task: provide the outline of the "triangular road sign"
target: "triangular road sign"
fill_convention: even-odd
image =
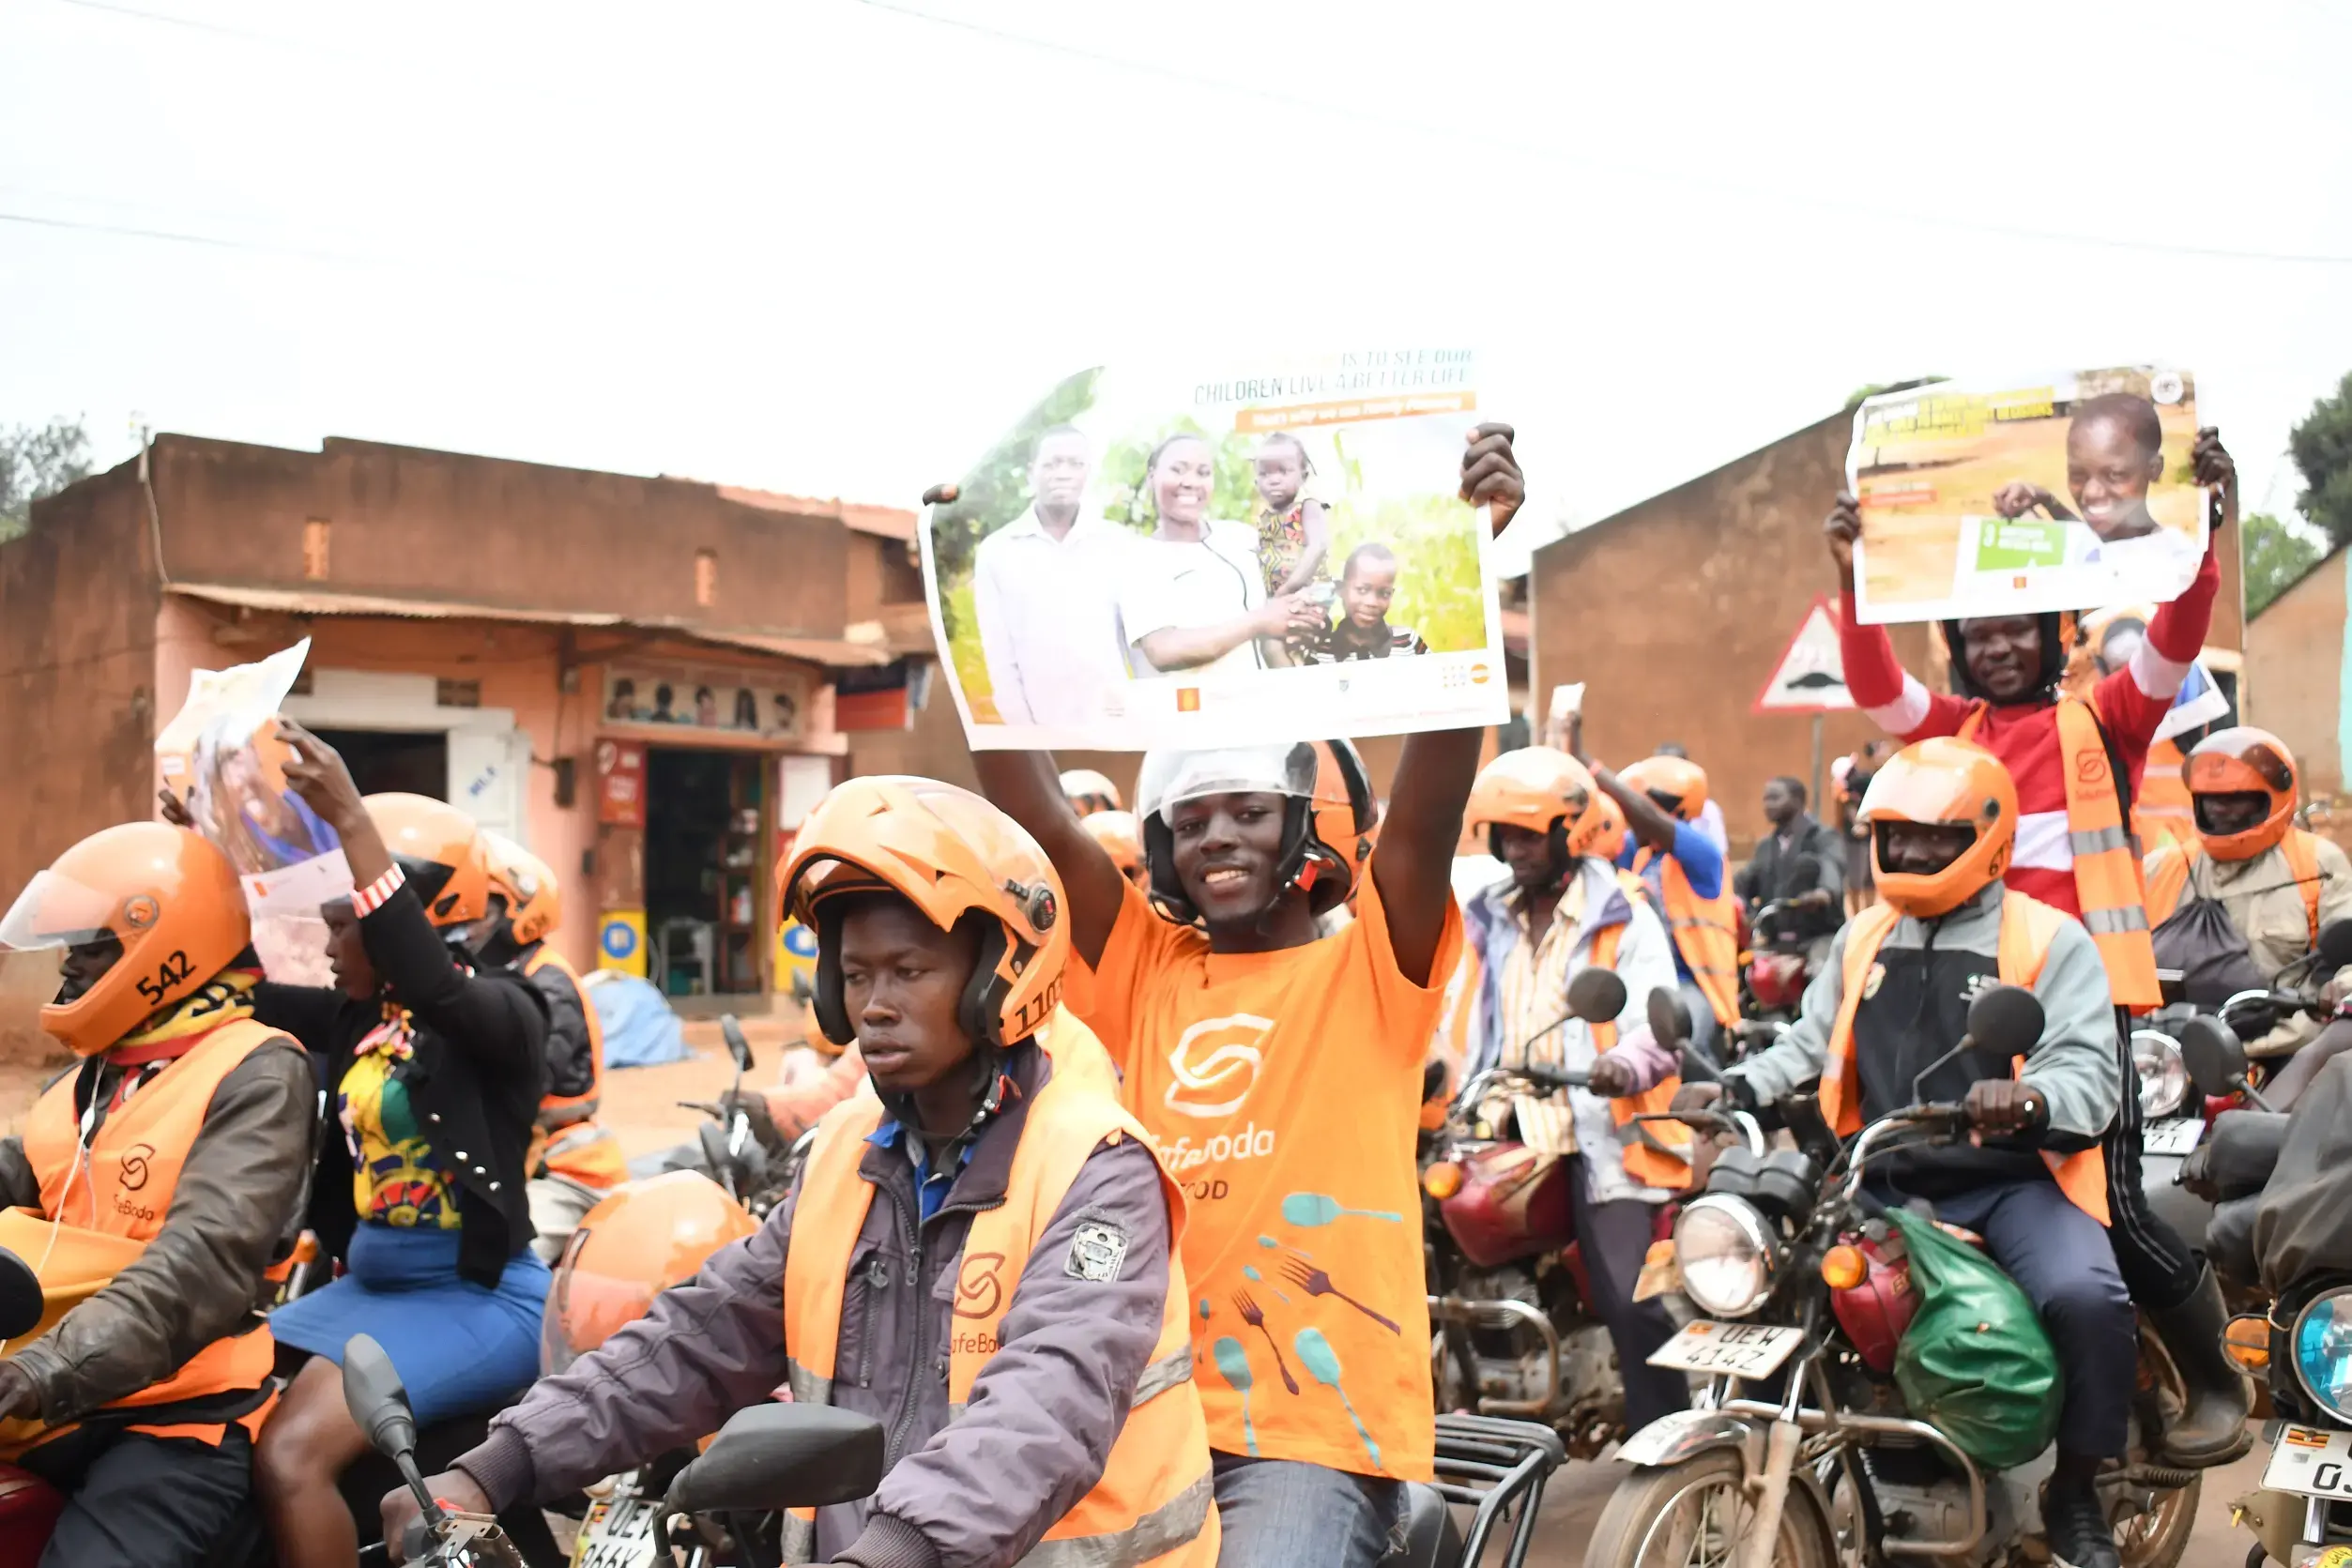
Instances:
[[[1845,682],[1834,614],[1826,598],[1816,598],[1753,705],[1755,713],[1815,713],[1854,708],[1855,704]]]

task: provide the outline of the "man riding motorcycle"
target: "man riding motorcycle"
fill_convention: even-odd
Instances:
[[[2081,699],[2059,694],[2069,653],[2061,615],[1987,617],[1942,624],[1959,694],[1936,694],[1900,667],[1886,629],[1856,621],[1853,550],[1860,531],[1858,502],[1841,495],[1823,525],[1843,595],[1839,630],[1843,665],[1855,700],[1875,723],[1908,744],[1936,735],[1977,740],[2000,758],[2015,784],[2022,810],[2006,879],[2012,888],[2082,920],[2097,944],[2118,1008],[2146,1011],[2161,1003],[2141,871],[2127,825],[2148,747],[2203,646],[2220,578],[2211,543],[2188,590],[2155,612],[2140,649]],[[2133,1296],[2165,1329],[2165,1345],[2190,1387],[2189,1411],[2165,1434],[2167,1458],[2191,1467],[2225,1462],[2246,1449],[2247,1387],[2218,1349],[2226,1313],[2217,1280],[2184,1239],[2150,1210],[2140,1181],[2141,1126],[2138,1096],[2126,1094],[2104,1143],[2111,1241]],[[2197,480],[2220,492],[2215,535],[2237,517],[2237,472],[2214,430],[2200,431],[2192,458]],[[2119,1015],[2113,1035],[2118,1074],[2131,1081],[2129,1020]]]
[[[629,1177],[626,1160],[617,1139],[597,1122],[603,1072],[603,1021],[586,995],[576,969],[548,943],[560,920],[560,887],[546,864],[503,834],[483,832],[493,901],[492,929],[480,947],[483,962],[510,967],[528,979],[548,1002],[547,1093],[541,1103],[537,1130],[527,1164],[534,1248],[542,1259],[554,1264],[581,1217]]]
[[[65,949],[60,990],[41,1013],[42,1029],[82,1059],[39,1097],[21,1136],[0,1141],[0,1242],[35,1266],[53,1301],[99,1285],[0,1365],[0,1453],[71,1495],[39,1561],[59,1568],[202,1563],[237,1520],[249,1515],[251,1445],[274,1395],[274,1341],[259,1312],[268,1269],[301,1210],[317,1127],[316,1077],[299,1044],[254,1020],[249,994],[258,979],[242,886],[225,855],[192,831],[157,822],[112,827],[75,845],[30,883],[0,923],[0,947]]]
[[[2293,825],[2299,799],[2299,775],[2293,755],[2279,738],[2250,725],[2218,731],[2192,749],[2185,766],[2196,834],[2186,845],[2170,840],[2146,856],[2144,865],[2150,919],[2160,949],[2164,946],[2166,922],[2196,901],[2217,902],[2248,949],[2248,988],[2263,987],[2281,970],[2310,951],[2323,924],[2352,916],[2352,861],[2338,845]],[[2282,1056],[2307,1044],[2319,1031],[2318,1023],[2299,1012],[2245,1043],[2250,1056]]]
[[[1727,1097],[1750,1109],[1799,1091],[1818,1077],[1821,1114],[1840,1136],[1912,1103],[1965,1100],[1978,1133],[1970,1144],[1902,1150],[1876,1167],[1869,1191],[1888,1205],[1925,1197],[1944,1222],[1973,1229],[2038,1307],[2066,1371],[2057,1462],[2042,1509],[2052,1550],[2067,1568],[2115,1568],[2120,1560],[2093,1484],[2101,1462],[2125,1454],[2138,1349],[2131,1303],[2102,1230],[2109,1219],[2100,1144],[2123,1094],[2112,1040],[2113,1004],[2096,946],[2075,920],[2004,885],[2019,818],[2016,786],[1992,754],[1969,742],[1937,737],[1904,748],[1875,777],[1859,812],[1871,835],[1880,904],[1845,926],[1789,1036],[1725,1073],[1723,1084],[1685,1086],[1677,1103],[1686,1109]],[[2040,1042],[2023,1060],[1995,1060],[1965,1048],[1968,1003],[1995,982],[2030,988],[2047,1019]]]
[[[720,1250],[693,1283],[662,1293],[644,1317],[537,1387],[433,1486],[468,1508],[554,1497],[698,1439],[787,1383],[796,1402],[835,1404],[891,1422],[892,1469],[872,1499],[787,1519],[787,1559],[886,1567],[1016,1561],[1044,1542],[1078,1560],[1211,1565],[1217,1544],[1206,1435],[1190,1365],[1190,1299],[1176,1255],[1184,1201],[1124,1110],[1102,1048],[1058,1007],[1071,938],[1060,881],[1036,844],[985,800],[928,779],[855,778],[812,811],[777,874],[779,905],[818,934],[817,1007],[829,1039],[860,1042],[874,1087],[828,1113],[795,1192],[754,1235]],[[398,1492],[385,1499],[388,1540],[415,1514],[414,1500]]]
[[[1671,945],[1639,884],[1592,854],[1604,824],[1595,803],[1602,798],[1588,770],[1564,752],[1535,746],[1504,754],[1481,770],[1472,789],[1464,823],[1487,831],[1493,857],[1510,866],[1511,882],[1476,892],[1465,906],[1466,940],[1479,957],[1477,998],[1466,1073],[1532,1065],[1589,1071],[1589,1088],[1563,1090],[1573,1124],[1568,1188],[1595,1303],[1615,1344],[1631,1431],[1688,1405],[1684,1375],[1648,1365],[1647,1358],[1675,1332],[1661,1300],[1635,1301],[1634,1292],[1654,1230],[1656,1206],[1690,1183],[1688,1162],[1642,1139],[1634,1114],[1665,1107],[1679,1081],[1677,1064],[1650,1036],[1643,1011],[1651,991],[1675,987]],[[1567,1015],[1567,984],[1588,967],[1613,969],[1627,983],[1627,1007],[1613,1025],[1592,1026]]]

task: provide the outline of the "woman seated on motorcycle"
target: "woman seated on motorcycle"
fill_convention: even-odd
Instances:
[[[480,830],[457,808],[417,796],[360,796],[336,752],[296,725],[283,724],[288,783],[339,834],[359,892],[326,908],[337,990],[263,985],[256,994],[260,1017],[299,1037],[323,1064],[336,1112],[312,1189],[311,1225],[345,1271],[329,1285],[276,1311],[270,1327],[284,1348],[308,1353],[257,1445],[254,1478],[283,1568],[349,1568],[359,1545],[336,1479],[369,1445],[345,1407],[338,1368],[344,1343],[363,1332],[382,1344],[399,1372],[420,1426],[492,1408],[532,1380],[549,1270],[532,1252],[525,1165],[545,1076],[546,1004],[529,982],[510,970],[478,966],[467,945],[498,922]]]
[[[1102,1046],[1057,1007],[1071,940],[1060,882],[1038,845],[979,797],[926,779],[859,778],[840,785],[808,815],[777,878],[781,904],[818,936],[817,1010],[831,1041],[860,1040],[874,1088],[829,1112],[793,1193],[754,1234],[717,1252],[695,1277],[495,1419],[488,1439],[432,1482],[436,1495],[479,1511],[566,1495],[601,1477],[686,1448],[786,1384],[796,1402],[834,1404],[890,1423],[894,1462],[873,1499],[787,1518],[786,1559],[890,1567],[1013,1562],[1048,1540],[1077,1561],[1142,1561],[1207,1568],[1217,1557],[1207,1439],[1189,1357],[1189,1296],[1172,1253],[1183,1200],[1125,1111]],[[405,1491],[385,1499],[386,1538],[397,1539],[416,1507]]]
[[[0,923],[0,948],[65,950],[59,991],[39,1017],[44,1032],[81,1059],[38,1100],[20,1136],[0,1140],[0,1205],[27,1211],[6,1241],[50,1284],[104,1282],[0,1363],[0,1454],[69,1495],[38,1560],[46,1568],[197,1568],[248,1515],[251,1445],[269,1401],[275,1350],[258,1312],[267,1271],[294,1229],[313,1156],[316,1085],[298,1043],[254,1020],[252,995],[257,978],[242,887],[225,855],[192,832],[156,822],[112,827],[74,845],[31,882]]]
[[[1981,1233],[1991,1254],[2035,1302],[2066,1369],[2057,1463],[2042,1510],[2054,1556],[2076,1568],[2115,1568],[2119,1560],[2093,1481],[2102,1462],[2125,1454],[2138,1350],[2133,1309],[2103,1230],[2109,1219],[2100,1142],[2119,1107],[2113,1003],[2098,949],[2078,921],[2003,885],[2019,814],[2015,784],[1993,754],[1969,742],[1941,737],[1905,747],[1873,780],[1859,813],[1872,835],[1876,886],[1885,902],[1850,921],[1805,997],[1801,1018],[1783,1040],[1726,1072],[1723,1085],[1686,1085],[1676,1100],[1686,1109],[1727,1096],[1742,1106],[1767,1104],[1818,1079],[1821,1113],[1840,1135],[1914,1103],[1965,1101],[1977,1130],[1966,1143],[1906,1149],[1873,1162],[1865,1188],[1885,1204],[1926,1198],[1943,1221]],[[2021,1063],[1963,1049],[1969,1002],[1994,983],[2028,986],[2041,1004],[2046,1024],[2039,1043]]]
[[[2196,922],[2197,905],[2218,905],[2246,957],[2236,975],[2222,982],[2230,990],[2268,988],[2280,972],[2310,952],[2324,924],[2352,917],[2352,861],[2338,845],[2295,826],[2299,779],[2293,755],[2278,737],[2244,725],[2216,732],[2192,749],[2184,766],[2196,833],[2188,845],[2169,840],[2147,855],[2143,867],[2158,962],[2171,968],[2213,956],[2214,942]],[[2276,1058],[2298,1052],[2319,1033],[2320,1024],[2299,1012],[2280,1020],[2265,1006],[2256,1016],[2237,1018],[2250,1056]],[[2302,1083],[2320,1064],[2314,1061],[2298,1079]]]
[[[1662,1299],[1636,1302],[1633,1294],[1655,1230],[1656,1209],[1690,1182],[1688,1161],[1641,1138],[1630,1118],[1641,1109],[1663,1108],[1676,1088],[1676,1063],[1651,1040],[1643,1010],[1653,989],[1676,990],[1672,949],[1639,882],[1592,853],[1605,824],[1595,804],[1601,795],[1588,769],[1563,751],[1535,746],[1503,754],[1478,773],[1464,817],[1470,830],[1486,829],[1492,854],[1511,869],[1510,882],[1474,893],[1465,906],[1466,939],[1481,959],[1467,1073],[1531,1066],[1589,1071],[1589,1088],[1562,1090],[1574,1131],[1568,1190],[1596,1311],[1610,1332],[1626,1386],[1626,1418],[1631,1431],[1688,1405],[1688,1379],[1646,1361],[1675,1331]],[[1596,1028],[1568,1015],[1567,985],[1589,967],[1611,968],[1626,982],[1627,1004],[1619,1020]]]

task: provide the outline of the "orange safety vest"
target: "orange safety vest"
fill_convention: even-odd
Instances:
[[[1162,1169],[1170,1219],[1169,1272],[1161,1334],[1099,1479],[1022,1560],[1050,1568],[1136,1568],[1148,1562],[1176,1568],[1214,1568],[1219,1542],[1206,1424],[1192,1376],[1191,1329],[1181,1254],[1184,1196]],[[960,1418],[979,1375],[1000,1345],[1000,1331],[1037,1237],[1048,1227],[1087,1157],[1105,1140],[1127,1137],[1152,1148],[1142,1127],[1117,1103],[1114,1072],[1091,1035],[1059,1018],[1049,1029],[1065,1043],[1052,1076],[1031,1099],[1003,1203],[973,1216],[958,1269],[993,1257],[989,1279],[1013,1286],[959,1296],[947,1371],[951,1409]],[[804,1173],[785,1269],[784,1303],[788,1384],[795,1402],[830,1404],[849,1259],[874,1195],[858,1166],[885,1110],[869,1086],[824,1116]],[[787,1516],[785,1560],[804,1564],[814,1560],[815,1511],[794,1510]],[[1100,1058],[1099,1070],[1089,1071],[1087,1053]]]
[[[537,1171],[543,1162],[546,1172],[600,1191],[618,1187],[628,1176],[626,1158],[617,1140],[594,1120],[601,1104],[601,1089],[604,1071],[603,1028],[600,1015],[583,988],[576,971],[553,947],[542,942],[521,970],[527,979],[548,967],[563,975],[577,995],[591,1044],[592,1078],[588,1091],[576,1096],[548,1095],[541,1101],[532,1156],[525,1168]]]
[[[2174,740],[2156,740],[2150,746],[2134,803],[2133,829],[2145,850],[2167,841],[2185,844],[2196,842],[2192,798],[2184,781],[2184,755]]]
[[[2161,1005],[2139,853],[2123,818],[2120,798],[2099,719],[2089,703],[2062,696],[2054,707],[2061,756],[2070,852],[2082,921],[2100,950],[2115,1003],[2141,1012]],[[1988,706],[1979,700],[1959,727],[1956,738],[1972,740]]]
[[[2177,842],[2164,845],[2151,858],[2146,876],[2148,915],[2152,924],[2160,925],[2176,911],[2195,861],[2206,855],[2202,843],[2192,837],[2184,845]],[[2320,924],[2321,875],[2312,834],[2290,827],[2280,846],[2305,908],[2310,940],[2315,944]]]
[[[1660,884],[1670,935],[1719,1024],[1728,1028],[1739,1022],[1737,906],[1729,890],[1728,870],[1724,887],[1713,900],[1699,899],[1677,860],[1670,855],[1664,860]],[[1646,845],[1638,852],[1633,873],[1638,877],[1657,853]]]
[[[44,1295],[84,1300],[140,1256],[164,1226],[180,1175],[221,1083],[256,1049],[283,1037],[276,1030],[244,1018],[215,1028],[102,1119],[83,1151],[75,1091],[79,1072],[59,1078],[36,1104],[23,1134],[23,1150],[39,1186],[42,1219],[15,1210],[9,1231],[39,1235],[41,1250],[25,1254],[28,1263],[49,1253]],[[168,1378],[107,1407],[153,1412],[158,1421],[132,1424],[130,1430],[165,1438],[191,1438],[218,1445],[232,1420],[256,1435],[272,1396],[276,1342],[257,1311],[247,1329],[206,1345]],[[10,1422],[0,1451],[17,1454],[69,1428]],[[44,1314],[42,1333],[64,1311]]]
[[[1840,1137],[1861,1128],[1860,1091],[1856,1072],[1855,1022],[1880,949],[1902,917],[1894,906],[1879,904],[1856,916],[1846,928],[1840,999],[1820,1082],[1819,1104],[1824,1116]],[[2057,933],[2072,917],[2012,890],[2004,890],[1996,958],[1998,979],[2004,983],[2030,988],[2037,981]],[[2110,1223],[2103,1151],[2095,1148],[2065,1157],[2042,1152],[2064,1195],[2103,1226]],[[2023,1075],[2026,1058],[2020,1057],[2012,1060],[2012,1075]]]
[[[1623,1162],[1628,1177],[1645,1186],[1679,1190],[1688,1188],[1691,1182],[1690,1134],[1678,1123],[1635,1123],[1635,1115],[1667,1112],[1682,1080],[1672,1074],[1641,1094],[1609,1100],[1612,1119],[1621,1134]],[[1624,928],[1622,924],[1606,927],[1596,936],[1591,951],[1590,967],[1614,970]],[[1588,1025],[1597,1053],[1613,1049],[1621,1038],[1614,1020]]]

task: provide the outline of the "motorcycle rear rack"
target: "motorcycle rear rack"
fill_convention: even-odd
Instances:
[[[1489,1540],[1517,1505],[1505,1563],[1523,1563],[1530,1548],[1545,1484],[1566,1458],[1565,1444],[1552,1429],[1527,1422],[1447,1414],[1436,1417],[1435,1488],[1450,1503],[1474,1508],[1461,1559],[1462,1568],[1480,1568]]]
[[[1428,1314],[1433,1321],[1457,1322],[1470,1327],[1533,1328],[1544,1345],[1545,1362],[1545,1394],[1538,1400],[1488,1399],[1477,1388],[1468,1390],[1481,1417],[1518,1417],[1539,1421],[1550,1420],[1560,1396],[1560,1344],[1557,1331],[1546,1314],[1529,1303],[1504,1299],[1471,1300],[1450,1295],[1427,1297]]]

